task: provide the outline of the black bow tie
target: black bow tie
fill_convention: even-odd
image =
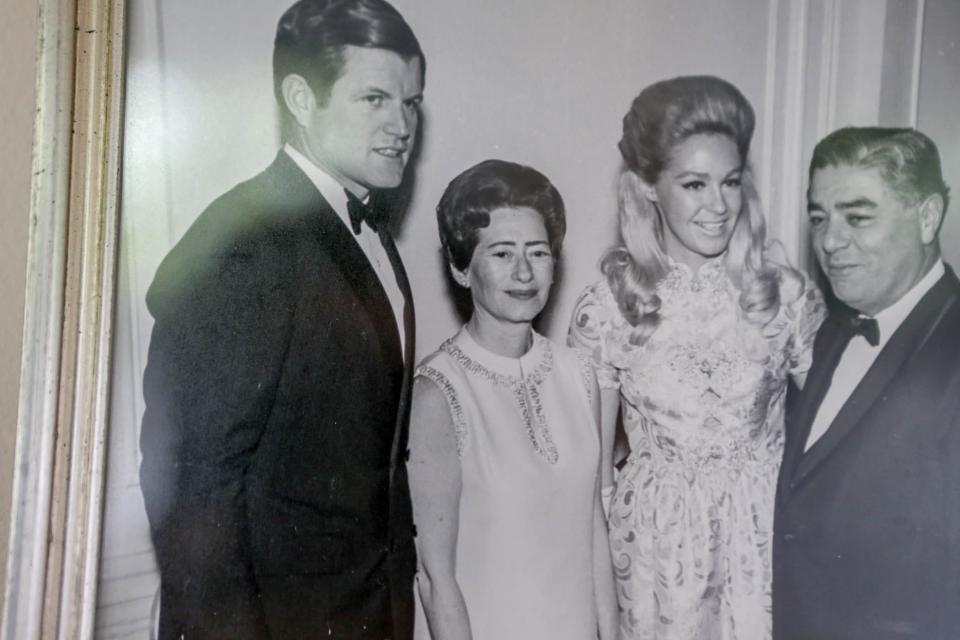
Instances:
[[[850,316],[850,327],[853,335],[862,335],[870,345],[874,347],[878,345],[880,336],[878,323],[876,319],[862,316]]]
[[[349,191],[345,190],[347,197],[347,206],[351,227],[355,235],[359,235],[361,231],[361,225],[364,221],[373,231],[378,232],[383,221],[382,216],[376,207],[372,206],[372,195],[369,203],[365,204]]]

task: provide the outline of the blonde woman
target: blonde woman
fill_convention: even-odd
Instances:
[[[771,637],[771,546],[773,503],[783,444],[783,410],[788,378],[801,385],[810,363],[813,338],[825,312],[820,293],[805,275],[772,261],[766,253],[763,217],[752,196],[747,156],[754,125],[753,108],[734,86],[716,77],[679,77],[653,84],[638,94],[624,120],[620,150],[625,164],[619,185],[621,245],[610,250],[602,260],[603,280],[585,290],[576,304],[568,341],[590,353],[600,382],[605,486],[613,483],[611,443],[617,415],[621,412],[631,451],[616,481],[608,514],[623,638],[685,640],[760,640]]]

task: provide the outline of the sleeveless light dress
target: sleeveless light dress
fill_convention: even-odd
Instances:
[[[470,617],[474,640],[582,640],[597,637],[592,570],[593,513],[599,460],[598,430],[591,407],[593,376],[590,363],[574,351],[535,333],[532,348],[520,358],[501,357],[481,347],[464,328],[423,361],[416,374],[434,382],[446,397],[457,434],[462,476],[456,573]],[[430,638],[420,605],[414,638]]]

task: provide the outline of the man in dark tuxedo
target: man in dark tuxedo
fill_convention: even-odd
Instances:
[[[843,308],[833,310],[816,337],[812,367],[803,390],[788,401],[786,453],[780,474],[775,519],[773,606],[775,640],[831,640],[954,639],[960,637],[960,282],[941,258],[937,235],[949,200],[937,149],[931,140],[913,129],[847,128],[832,133],[816,146],[811,164],[808,204],[813,246],[820,265]]]
[[[161,638],[404,639],[412,636],[413,529],[405,460],[414,330],[412,301],[407,278],[377,200],[383,191],[399,187],[415,140],[426,63],[416,37],[399,13],[383,0],[300,0],[284,13],[278,24],[273,59],[275,92],[284,120],[284,145],[269,168],[218,198],[205,210],[163,262],[148,293],[148,306],[155,320],[145,377],[141,480],[161,575]]]

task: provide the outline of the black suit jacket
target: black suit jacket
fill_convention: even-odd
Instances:
[[[846,341],[839,316],[829,317],[815,339],[813,364],[803,391],[788,400],[786,452],[779,480],[775,522],[773,599],[775,640],[819,640],[954,639],[960,637],[960,408],[960,284],[951,268],[926,294],[894,334],[826,432],[806,453],[803,447]]]
[[[391,306],[378,278],[350,232],[295,163],[282,151],[267,170],[212,202],[162,263],[148,293],[148,306],[155,319],[144,383],[146,409],[143,421],[141,481],[161,573],[161,637],[170,638],[408,638],[412,634],[413,528],[405,459],[414,333],[409,286],[391,239],[384,240],[406,300],[406,351],[404,355]]]

